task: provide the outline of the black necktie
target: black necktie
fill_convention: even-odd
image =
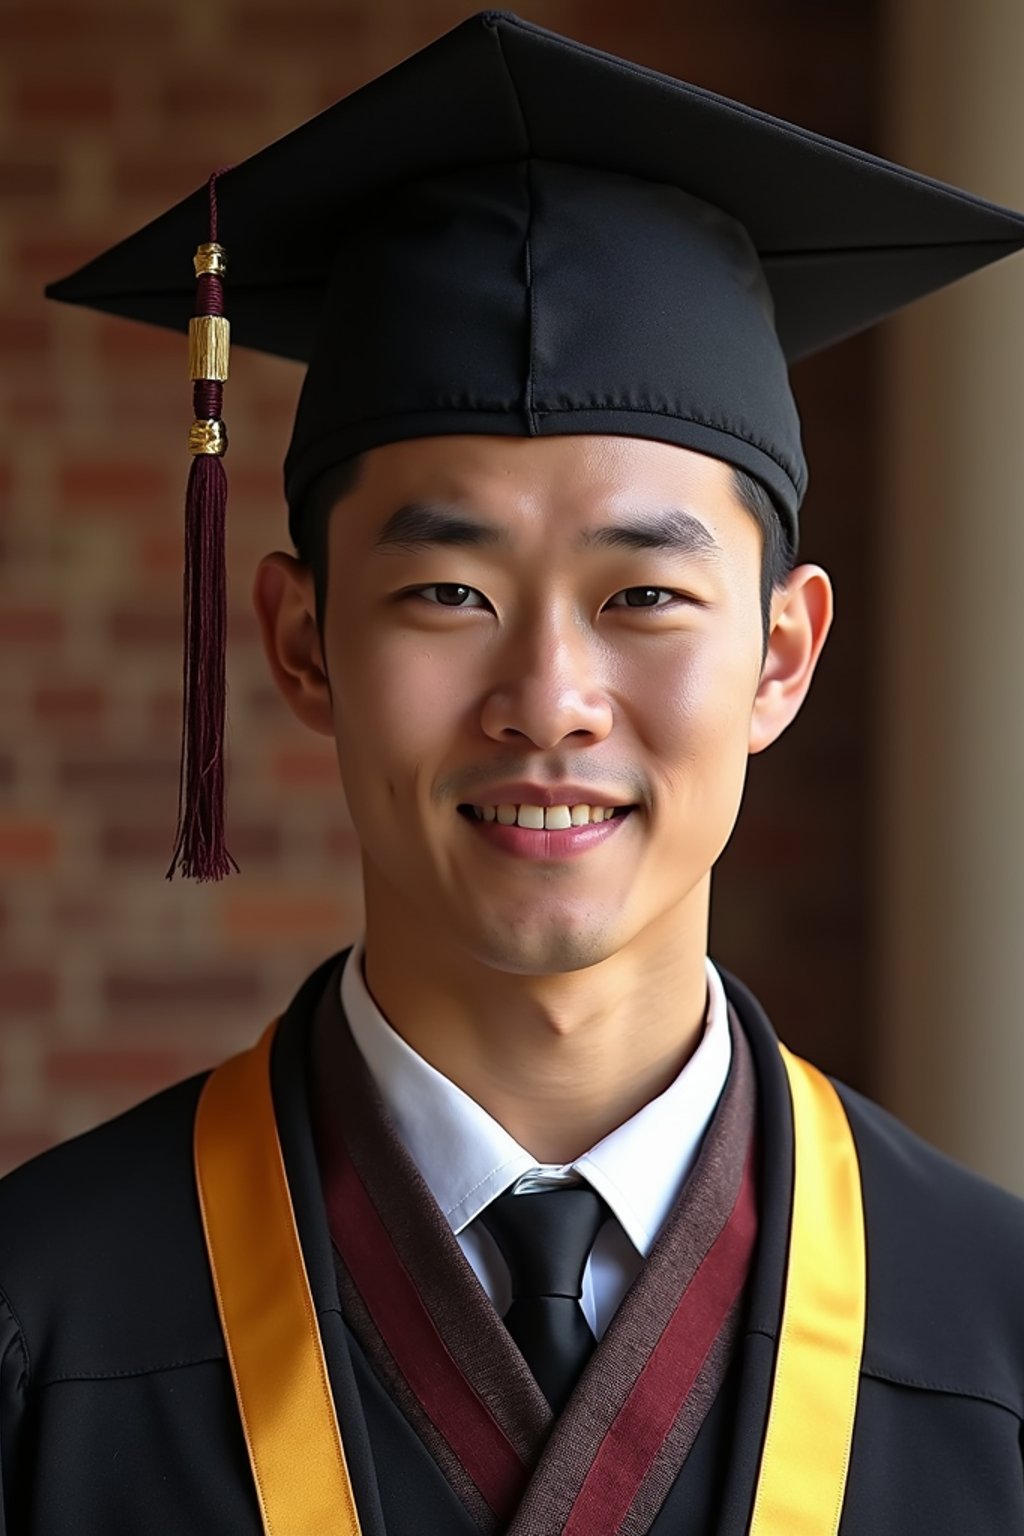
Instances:
[[[511,1273],[513,1301],[504,1321],[556,1415],[560,1413],[596,1343],[579,1303],[584,1269],[598,1231],[608,1213],[603,1201],[590,1187],[569,1186],[544,1192],[501,1195],[479,1217],[494,1237]]]

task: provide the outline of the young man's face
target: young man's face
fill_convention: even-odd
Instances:
[[[363,851],[368,920],[393,933],[429,934],[502,971],[550,975],[595,964],[706,900],[709,871],[731,835],[740,802],[749,752],[765,745],[793,718],[807,685],[781,709],[785,677],[758,711],[762,680],[761,531],[735,495],[728,466],[674,446],[621,437],[573,436],[532,439],[465,436],[396,443],[366,453],[358,483],[332,513],[324,646],[328,684],[317,699],[315,681],[290,702],[315,729],[332,730],[350,811]],[[632,808],[598,828],[543,832],[478,819],[473,810],[546,801]],[[431,513],[442,537],[381,537],[403,508],[406,522]],[[289,666],[310,636],[311,583],[305,582],[306,617],[285,645]]]

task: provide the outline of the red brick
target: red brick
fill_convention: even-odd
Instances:
[[[274,783],[286,789],[327,787],[340,789],[340,776],[338,763],[331,749],[326,746],[306,751],[293,748],[280,750],[272,755],[270,761],[271,776]]]
[[[250,46],[271,47],[276,50],[294,50],[305,55],[325,47],[342,53],[367,37],[371,22],[368,10],[363,6],[326,0],[319,4],[312,0],[290,0],[286,7],[274,0],[248,0],[235,12],[234,29],[237,42]]]
[[[223,70],[212,72],[194,72],[166,81],[157,92],[155,106],[172,125],[179,126],[186,122],[191,131],[195,131],[197,125],[230,118],[240,118],[258,121],[265,114],[268,103],[268,91],[254,82],[233,79]]]
[[[0,198],[31,200],[54,198],[63,190],[64,180],[61,168],[56,162],[24,160],[3,156],[0,160]]]
[[[62,1049],[51,1051],[45,1060],[45,1080],[55,1088],[97,1089],[129,1087],[139,1092],[154,1092],[189,1073],[185,1053],[170,1049],[143,1050],[121,1047],[116,1049]]]
[[[277,463],[257,466],[250,463],[232,463],[228,465],[231,496],[237,506],[252,508],[254,504],[264,503],[272,509],[284,511],[284,484],[281,464]]]
[[[176,729],[180,726],[182,715],[182,692],[180,686],[173,689],[158,689],[153,692],[148,702],[147,710],[149,719],[154,726],[160,729],[172,727]]]
[[[117,646],[141,646],[161,648],[180,647],[183,642],[183,618],[179,609],[170,609],[116,608],[110,615],[106,627],[110,640]]]
[[[108,974],[103,982],[103,996],[108,1007],[121,1013],[134,1013],[142,1024],[154,1012],[169,1012],[187,1021],[199,1011],[232,1008],[257,1010],[263,1000],[263,990],[258,978],[249,971],[227,968],[206,972],[191,969],[183,975],[179,970],[162,972],[153,966],[137,971],[115,971]]]
[[[44,968],[28,966],[0,968],[0,1014],[43,1014],[52,1012],[56,1005],[58,996],[57,976],[53,968]]]
[[[56,862],[58,847],[55,827],[46,822],[26,819],[0,818],[0,868],[9,871],[51,868]]]
[[[181,576],[184,560],[184,531],[167,532],[146,532],[140,540],[137,555],[138,567],[144,574],[165,577],[172,575]]]
[[[182,416],[186,417],[190,401],[190,388],[187,365],[187,339],[184,333],[121,318],[104,318],[98,327],[97,350],[103,360],[118,366],[128,365],[135,367],[144,362],[151,362],[181,382],[182,393]]]
[[[13,92],[12,106],[15,116],[27,125],[54,123],[69,127],[92,126],[109,122],[117,111],[117,92],[112,82],[96,79],[91,72],[87,77],[80,74],[41,75],[18,80]]]
[[[147,45],[151,48],[170,41],[175,31],[173,9],[148,0],[142,5],[121,0],[114,4],[101,4],[94,0],[82,5],[81,0],[22,0],[22,4],[12,4],[0,10],[0,49],[24,47],[32,50],[31,58],[38,59],[35,48],[81,42],[109,57],[112,52]],[[140,50],[139,60],[147,58]]]
[[[67,276],[97,255],[100,243],[95,239],[42,238],[34,232],[29,232],[11,243],[11,257],[13,269],[23,284],[30,285],[34,297],[43,284]]]
[[[100,934],[109,933],[111,920],[109,904],[102,899],[69,896],[56,899],[50,909],[50,918],[53,925],[60,933],[80,934],[87,933]]]
[[[93,724],[105,715],[108,705],[108,694],[106,689],[93,684],[67,684],[62,686],[46,685],[37,687],[33,701],[33,712],[38,722],[59,724],[68,722]]]
[[[0,646],[29,644],[34,645],[60,642],[64,637],[66,625],[63,615],[54,609],[32,607],[0,606]]]
[[[364,83],[366,72],[357,70],[339,60],[339,67],[331,69],[327,77],[309,78],[305,81],[304,106],[310,116],[328,110],[346,95]]]
[[[67,790],[115,793],[119,795],[177,789],[179,774],[178,760],[169,755],[151,756],[136,754],[125,756],[100,756],[70,753],[57,761],[57,776],[60,787]]]
[[[296,407],[296,391],[277,393],[260,393],[248,396],[247,405],[247,414],[250,421],[261,431],[283,431],[291,423]],[[280,469],[278,475],[278,492],[283,490]]]
[[[332,896],[310,897],[296,893],[291,896],[275,893],[262,895],[250,894],[226,895],[220,911],[220,928],[225,940],[236,945],[279,943],[287,941],[339,943],[352,924],[354,908],[352,902]]]
[[[161,860],[169,864],[173,846],[173,828],[169,825],[111,822],[100,829],[100,851],[105,862],[132,866],[158,864]],[[239,863],[250,864],[275,860],[281,855],[282,835],[280,828],[271,824],[233,824],[229,818],[227,829],[227,843],[230,851]]]
[[[0,355],[23,357],[21,356],[42,354],[48,348],[51,336],[51,329],[48,319],[41,315],[28,314],[5,310],[0,313]]]
[[[123,200],[142,199],[161,208],[183,198],[207,181],[211,170],[210,156],[198,150],[195,154],[171,159],[159,159],[155,157],[131,157],[115,162],[112,166],[112,188],[115,198]]]
[[[62,407],[57,397],[52,391],[20,388],[6,404],[6,413],[11,427],[54,427],[59,423],[62,413]]]
[[[64,465],[58,476],[58,488],[67,510],[95,516],[98,510],[123,515],[137,516],[140,512],[169,495],[172,481],[167,470],[154,464],[129,462],[118,460],[73,461]]]
[[[182,359],[171,368],[144,366],[137,362],[120,368],[106,368],[102,378],[102,406],[104,422],[103,441],[109,445],[139,441],[146,443],[153,462],[164,464],[169,476],[170,496],[161,503],[162,512],[176,527],[182,520],[186,485],[191,461],[187,447],[188,430],[193,418],[191,407],[191,385],[181,377]]]

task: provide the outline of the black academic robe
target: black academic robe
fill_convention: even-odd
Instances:
[[[183,1532],[257,1536],[260,1525],[212,1291],[193,1181],[192,1120],[203,1079],[195,1078],[31,1162],[0,1182],[0,1532],[8,1536],[179,1536]],[[856,1139],[864,1188],[869,1283],[866,1344],[842,1536],[1024,1536],[1021,1427],[1024,1410],[1024,1205],[928,1148],[873,1104],[839,1087]],[[337,956],[309,977],[282,1021],[273,1057],[273,1091],[288,1178],[365,1536],[472,1536],[477,1526],[344,1322],[310,1122],[306,1073],[311,1015],[340,974]],[[771,1026],[747,989],[725,973],[726,992],[750,1044],[757,1082],[759,1230],[741,1324],[728,1371],[689,1455],[649,1529],[656,1536],[743,1536],[749,1520],[772,1377],[786,1254],[792,1159],[792,1126],[787,1084]]]

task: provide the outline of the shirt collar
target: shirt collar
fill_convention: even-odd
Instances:
[[[707,958],[708,1007],[704,1031],[697,1048],[667,1089],[564,1170],[539,1164],[484,1108],[423,1058],[390,1026],[369,993],[363,974],[363,938],[354,943],[341,977],[341,1002],[356,1044],[379,1090],[401,1140],[456,1235],[494,1199],[526,1174],[539,1171],[564,1176],[574,1169],[603,1197],[641,1256],[648,1254],[695,1160],[728,1075],[732,1049],[724,987],[716,968]]]

